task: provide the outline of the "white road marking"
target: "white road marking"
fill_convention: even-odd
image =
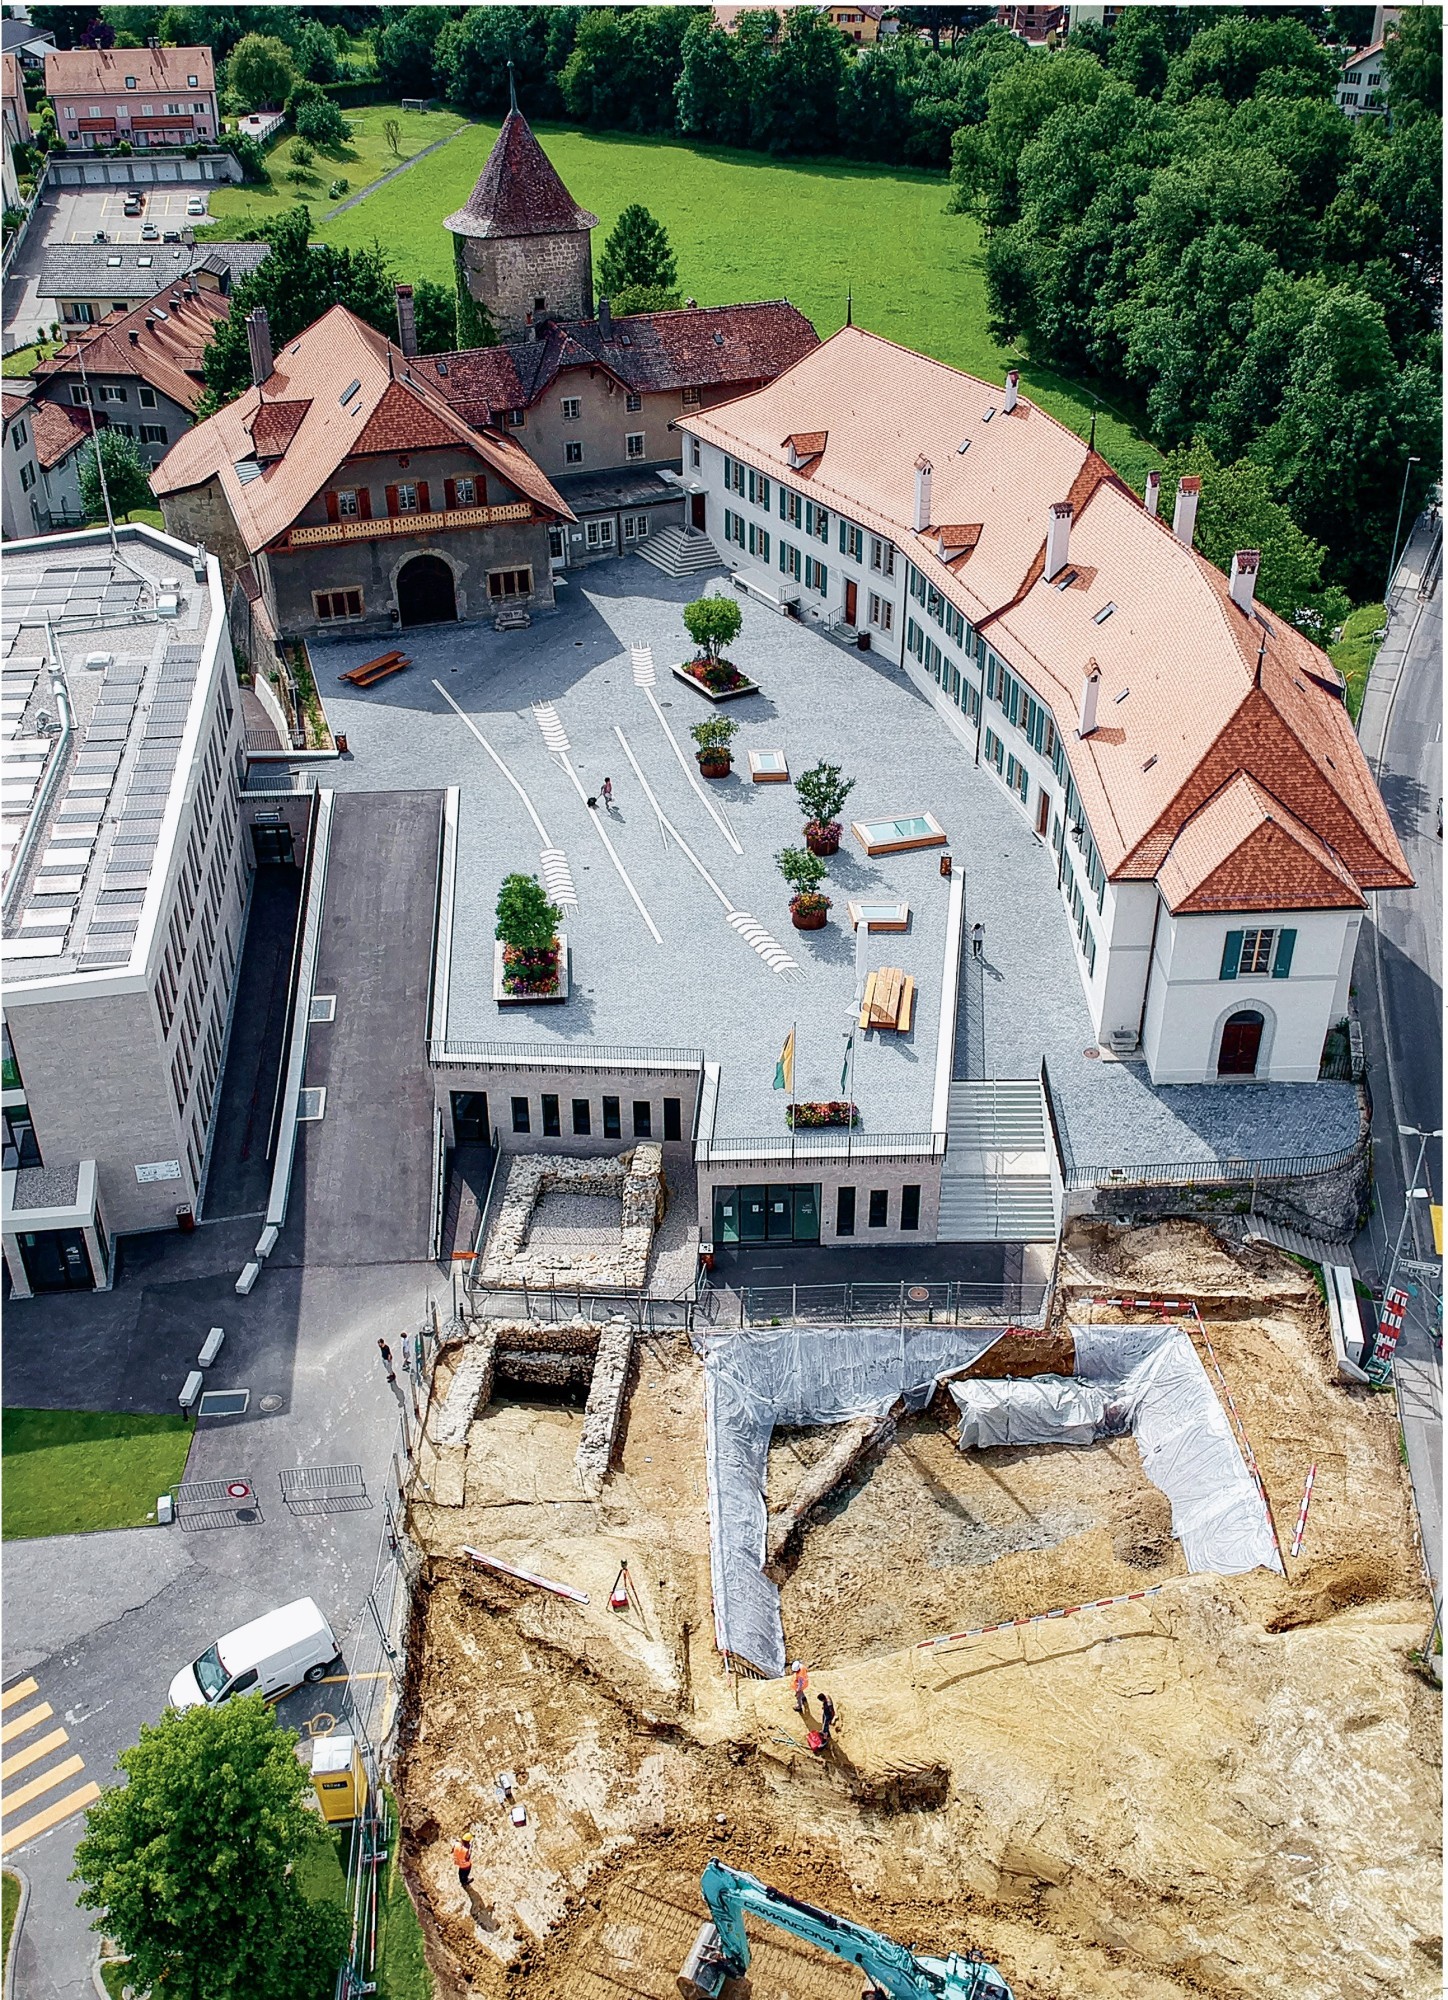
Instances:
[[[521,800],[542,842],[540,862],[550,899],[562,906],[578,909],[578,900],[564,852],[555,845],[526,790],[472,720],[460,707],[442,685],[434,679],[432,684],[468,728]],[[549,886],[550,873],[554,886]]]
[[[721,811],[703,789],[672,731],[652,690],[657,681],[651,648],[637,644],[631,648],[631,660],[635,685],[641,689],[661,726],[688,782],[732,850],[742,857],[743,848]]]

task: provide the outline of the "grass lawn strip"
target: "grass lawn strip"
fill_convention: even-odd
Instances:
[[[1371,669],[1381,643],[1381,635],[1386,623],[1385,605],[1379,603],[1362,605],[1353,610],[1343,625],[1339,638],[1328,647],[1329,657],[1346,682],[1346,702],[1354,724],[1359,717]]]
[[[93,1413],[9,1408],[3,1412],[3,1535],[6,1540],[146,1525],[154,1517],[156,1496],[181,1480],[192,1436],[190,1420],[178,1414]]]
[[[389,1792],[385,1796],[385,1843],[389,1855],[378,1890],[376,1983],[378,2000],[433,2000],[433,1983],[425,1961],[421,1928],[401,1871],[396,1806]],[[350,1824],[322,1830],[312,1852],[298,1865],[298,1879],[307,1898],[314,1902],[332,1901],[351,1915],[347,1892],[346,1865],[353,1829]]]
[[[335,203],[328,190],[341,177],[349,182],[348,192],[336,200],[347,200],[436,142],[449,136],[467,121],[451,111],[404,111],[398,106],[384,104],[345,110],[352,137],[342,146],[316,150],[313,164],[307,169],[296,169],[289,154],[295,136],[287,132],[267,150],[270,183],[222,186],[211,191],[207,204],[212,226],[197,231],[198,237],[228,238],[238,225],[262,222],[304,201],[311,208],[315,225]],[[399,153],[392,153],[382,128],[391,119],[400,126]],[[444,274],[451,283],[450,261]]]
[[[21,1885],[18,1877],[6,1869],[0,1876],[0,1966],[7,1962],[21,1895]]]
[[[18,348],[4,355],[0,365],[0,375],[7,377],[30,377],[38,361],[49,358],[59,351],[59,343],[46,342]]]

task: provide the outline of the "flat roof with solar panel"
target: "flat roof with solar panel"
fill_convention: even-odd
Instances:
[[[198,679],[212,607],[208,582],[193,575],[190,552],[149,529],[119,529],[114,548],[104,531],[7,545],[0,653],[0,867],[4,898],[0,959],[7,983],[127,969],[140,941],[148,894],[169,846],[192,752]]]

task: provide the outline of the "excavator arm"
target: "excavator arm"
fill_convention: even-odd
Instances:
[[[860,1968],[875,1994],[894,2000],[1013,2000],[1009,1988],[996,1970],[981,1960],[952,1954],[948,1959],[920,1958],[895,1941],[773,1889],[748,1874],[711,1859],[704,1872],[700,1888],[713,1920],[702,1927],[677,1982],[682,2000],[718,2000],[727,1981],[742,1979],[750,1964],[750,1949],[743,1919],[747,1913]]]

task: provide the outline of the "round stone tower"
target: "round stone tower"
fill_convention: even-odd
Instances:
[[[594,317],[590,233],[599,219],[576,205],[514,102],[483,171],[464,207],[448,217],[444,225],[458,240],[461,266],[470,293],[486,309],[501,340],[524,339],[543,318],[588,319]]]

